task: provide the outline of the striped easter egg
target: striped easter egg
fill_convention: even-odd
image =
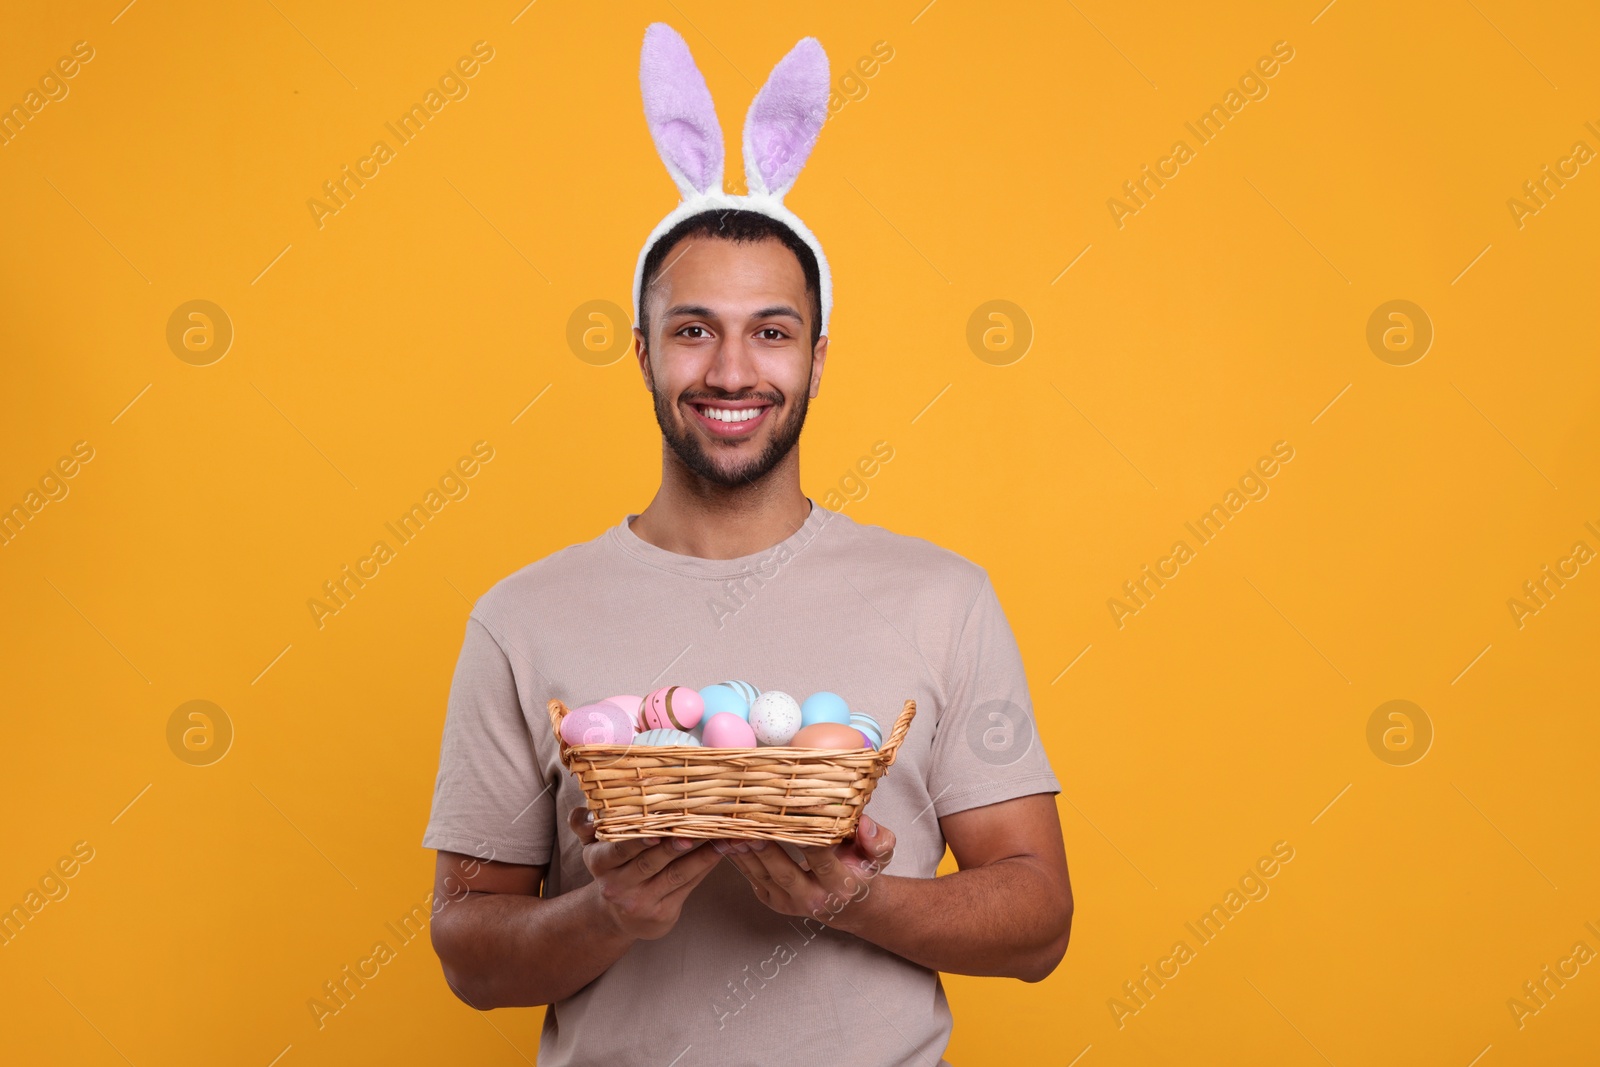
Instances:
[[[863,713],[853,712],[849,718],[849,724],[861,732],[865,737],[869,745],[875,750],[881,748],[883,741],[881,728],[875,719]]]
[[[688,732],[671,729],[655,729],[636,734],[630,742],[635,745],[664,746],[683,746],[702,747],[701,741]]]
[[[731,680],[718,683],[732,689],[743,697],[747,705],[753,704],[757,697],[761,695],[761,690],[750,683],[743,681]]]
[[[704,715],[704,703],[698,692],[691,688],[679,686],[667,686],[653,691],[644,698],[641,713],[643,724],[646,729],[675,729],[687,731],[698,725]]]

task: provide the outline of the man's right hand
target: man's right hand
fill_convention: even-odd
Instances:
[[[599,887],[601,904],[619,934],[636,939],[653,940],[663,937],[675,926],[688,895],[723,858],[715,849],[701,847],[710,843],[707,839],[677,838],[643,838],[609,842],[597,840],[590,812],[580,805],[569,810],[568,824],[583,844],[583,862]]]

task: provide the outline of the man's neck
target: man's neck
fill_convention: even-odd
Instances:
[[[673,485],[666,480],[650,504],[629,524],[632,532],[645,541],[669,552],[706,559],[730,559],[755,554],[778,544],[797,532],[810,516],[811,506],[795,478],[780,486],[747,486],[736,489],[714,486]]]

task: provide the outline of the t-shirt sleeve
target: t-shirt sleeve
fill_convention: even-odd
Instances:
[[[947,702],[937,723],[929,785],[935,812],[938,817],[1035,793],[1061,792],[1038,733],[1020,651],[987,573],[958,639],[946,688]]]
[[[517,864],[544,865],[550,861],[555,827],[555,799],[537,758],[510,660],[489,629],[475,617],[470,617],[449,694],[430,820],[421,843],[425,847]]]

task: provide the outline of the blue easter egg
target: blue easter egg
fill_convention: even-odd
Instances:
[[[850,724],[851,713],[845,700],[837,694],[826,691],[819,691],[807,697],[801,705],[802,727],[810,726],[819,723],[833,723],[845,725]]]
[[[750,701],[739,691],[733,688],[733,683],[720,683],[698,690],[705,707],[702,722],[719,713],[731,713],[748,722]]]
[[[849,718],[849,725],[863,733],[869,743],[874,750],[881,748],[883,741],[881,728],[875,719],[862,713],[852,713]]]

